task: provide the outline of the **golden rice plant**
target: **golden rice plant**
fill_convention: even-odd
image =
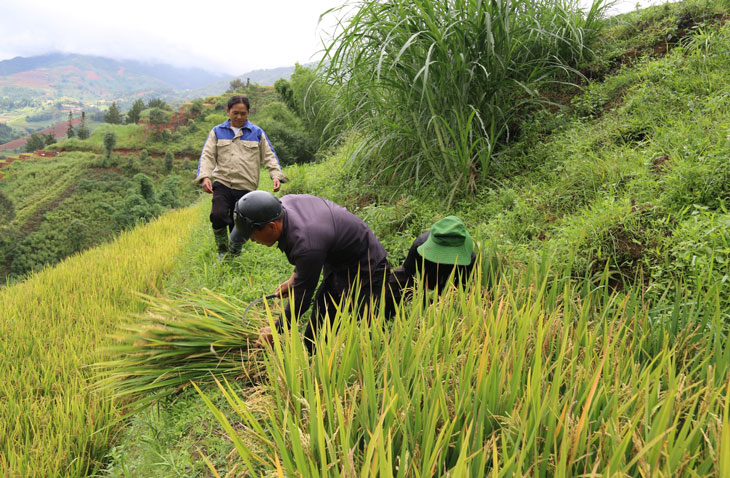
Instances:
[[[240,313],[247,308],[243,301],[205,289],[197,293],[189,292],[173,297],[144,297],[147,307],[144,313],[134,314],[113,336],[113,343],[105,349],[107,360],[94,365],[99,374],[95,385],[103,390],[110,390],[116,399],[125,399],[132,412],[156,400],[170,395],[194,382],[213,381],[214,376],[243,379],[249,383],[255,381],[262,371],[261,351],[251,347],[258,337],[258,329],[264,325],[252,309],[244,323]]]
[[[91,364],[99,360],[98,349],[108,341],[107,335],[118,325],[119,317],[144,310],[145,303],[138,293],[152,294],[161,287],[162,281],[189,240],[193,226],[203,218],[201,205],[168,213],[147,225],[122,234],[112,242],[66,259],[55,267],[46,269],[29,277],[26,281],[0,291],[0,333],[3,338],[0,348],[0,439],[0,475],[14,477],[37,476],[83,476],[98,470],[113,431],[108,425],[118,419],[119,413],[108,391],[90,388]]]
[[[355,321],[345,313],[337,314],[334,327],[320,336],[316,356],[308,356],[295,325],[277,337],[267,359],[268,389],[272,399],[264,413],[253,410],[228,382],[219,384],[240,421],[235,428],[201,391],[204,400],[229,433],[250,476],[263,475],[325,477],[389,477],[456,476],[462,477],[695,476],[711,477],[730,476],[728,419],[730,348],[727,343],[727,314],[721,309],[717,288],[689,289],[658,304],[647,304],[639,287],[620,293],[607,288],[607,273],[602,284],[571,279],[569,268],[557,274],[544,264],[535,264],[522,271],[503,271],[464,290],[454,288],[437,299],[417,289],[411,303],[401,305],[392,323],[373,313],[369,321]],[[674,330],[677,315],[684,327]]]

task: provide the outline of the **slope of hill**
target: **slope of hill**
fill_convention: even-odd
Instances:
[[[69,259],[59,266],[42,271],[24,283],[0,290],[0,330],[4,338],[0,368],[5,379],[0,384],[0,473],[3,477],[46,476],[83,477],[99,469],[102,456],[97,451],[105,449],[113,434],[109,427],[119,416],[119,408],[110,405],[110,397],[88,387],[91,370],[86,366],[98,357],[98,348],[109,341],[109,334],[118,326],[120,315],[140,310],[145,306],[139,292],[155,293],[188,240],[199,211],[199,207],[169,213],[152,224],[123,234],[113,242]],[[43,444],[56,444],[47,448]]]
[[[172,159],[167,165],[162,158],[144,157],[137,155],[115,156],[107,160],[92,153],[72,152],[46,157],[32,156],[3,165],[0,192],[10,203],[12,214],[0,223],[0,277],[7,279],[20,279],[30,272],[55,264],[70,255],[110,240],[121,232],[158,215],[168,208],[188,204],[197,196],[198,192],[188,179],[194,172],[194,165],[182,159]]]
[[[81,332],[113,330],[123,310],[76,312],[89,295],[104,303],[151,289],[147,282],[120,285],[130,264],[144,265],[171,254],[164,246],[137,258],[138,243],[97,249],[18,287],[8,287],[6,343],[9,385],[0,391],[11,398],[0,404],[3,460],[0,471],[20,475],[103,471],[104,476],[297,476],[324,470],[332,476],[533,476],[537,478],[597,476],[730,476],[730,358],[727,272],[730,267],[730,175],[729,98],[730,26],[726,24],[730,1],[660,7],[613,25],[603,46],[610,48],[583,91],[570,90],[561,107],[524,116],[518,138],[501,152],[498,175],[448,203],[443,187],[398,189],[346,168],[353,151],[364,146],[358,130],[323,163],[288,168],[283,193],[314,193],[348,206],[369,224],[397,264],[413,238],[446,214],[462,216],[482,252],[480,273],[467,289],[453,288],[437,299],[416,288],[413,299],[393,322],[356,321],[344,313],[338,334],[308,357],[294,328],[268,351],[247,349],[241,331],[242,301],[275,289],[292,271],[279,250],[249,243],[242,257],[215,266],[205,206],[179,220],[195,230],[164,288],[172,297],[150,300],[154,308],[114,334],[121,343],[109,374],[120,381],[132,381],[145,399],[167,384],[170,398],[126,421],[127,432],[120,436],[94,434],[85,417],[91,409],[97,427],[117,417],[120,402],[93,397],[77,381],[96,357],[84,354],[89,342],[66,340],[78,315],[86,320]],[[195,391],[174,379],[197,372],[202,380],[231,355],[244,368],[208,409]],[[123,276],[101,290],[94,275],[86,274],[86,262],[97,268],[96,251]],[[159,356],[180,357],[176,366],[139,367],[146,346],[158,337]],[[247,361],[267,365],[265,377],[249,388]],[[255,326],[277,317],[275,308],[252,314]],[[49,324],[40,338],[25,324],[37,317]],[[150,229],[142,245],[180,230]],[[184,309],[198,314],[190,329],[177,312]],[[225,315],[210,307],[210,297],[225,305]],[[224,351],[219,345],[223,338],[241,345]],[[124,299],[130,310],[144,305]],[[41,416],[53,425],[37,428]],[[234,443],[219,439],[226,432]]]

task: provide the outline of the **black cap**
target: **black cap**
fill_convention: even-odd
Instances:
[[[275,221],[282,217],[283,211],[281,201],[270,193],[258,190],[249,192],[238,200],[234,209],[234,218],[235,226],[232,231],[230,237],[230,242],[236,245],[240,245],[246,242],[255,230],[259,229],[266,224],[270,222]]]

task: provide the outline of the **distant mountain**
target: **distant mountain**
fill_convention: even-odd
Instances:
[[[127,60],[123,61],[94,56],[71,54],[52,53],[28,58],[18,57],[8,60],[0,61],[0,96],[13,98],[26,97],[52,99],[66,97],[82,100],[110,100],[141,93],[165,94],[178,90],[185,90],[197,88],[225,79],[227,75],[213,73],[197,68],[179,68],[168,65],[147,63]]]
[[[264,86],[268,86],[272,85],[278,80],[283,78],[288,80],[295,71],[295,66],[289,66],[287,67],[281,67],[270,69],[260,69],[254,70],[232,77],[221,80],[191,91],[196,97],[202,97],[214,95],[219,95],[228,89],[231,80],[238,78],[244,82],[249,81]],[[317,63],[310,63],[303,66],[311,67],[315,67]]]
[[[21,57],[0,61],[0,100],[41,99],[53,100],[61,98],[70,98],[88,102],[119,100],[123,99],[130,103],[134,97],[159,97],[168,101],[183,100],[221,94],[227,90],[232,79],[238,78],[262,85],[272,85],[280,78],[290,78],[295,66],[255,70],[235,76],[211,72],[197,68],[179,68],[164,64],[125,60],[116,60],[103,57],[75,54],[52,53],[31,57]]]

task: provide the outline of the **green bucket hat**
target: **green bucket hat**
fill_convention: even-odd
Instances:
[[[473,247],[473,241],[464,224],[457,216],[447,216],[434,224],[431,229],[431,232],[427,240],[417,248],[418,253],[427,260],[433,262],[441,264],[460,265],[467,265],[471,263],[471,258]]]

